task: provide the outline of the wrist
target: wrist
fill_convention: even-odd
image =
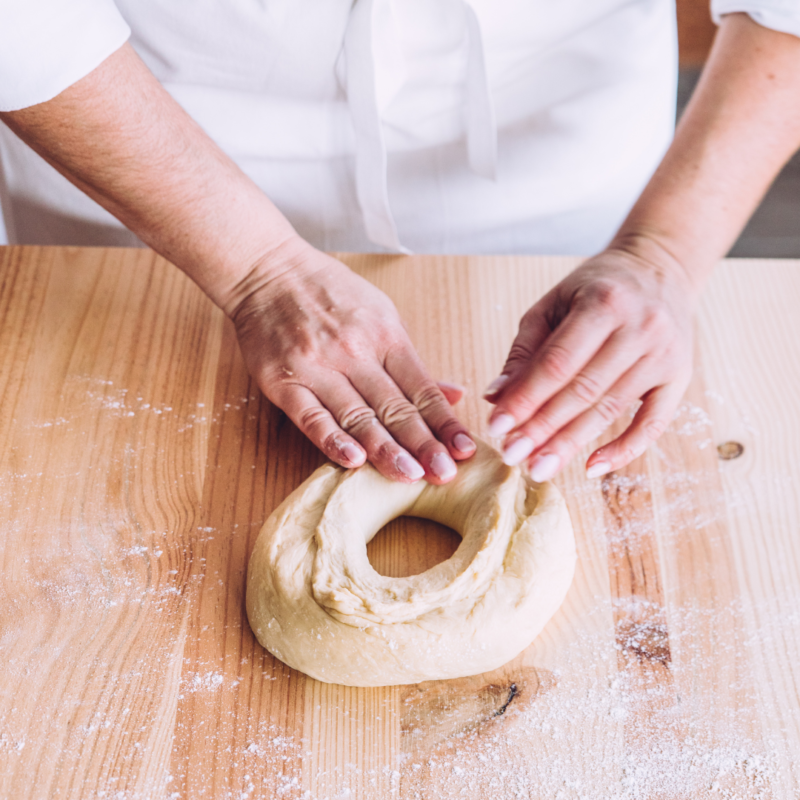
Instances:
[[[312,259],[314,248],[293,232],[244,261],[245,265],[227,285],[219,288],[212,298],[228,317],[235,320],[242,306],[255,296],[266,297],[278,284],[282,284],[307,268]]]
[[[318,250],[293,232],[292,236],[271,247],[256,258],[248,269],[226,294],[224,301],[219,304],[228,317],[238,326],[241,321],[252,313],[263,314],[266,309],[291,306],[299,310],[310,302],[309,311],[320,298],[312,302],[308,287],[319,284],[318,273],[339,282],[348,276],[338,274],[338,270],[353,275],[343,263]]]
[[[685,292],[692,305],[696,303],[715,263],[704,264],[691,262],[680,254],[682,249],[664,235],[640,229],[622,227],[605,251],[629,261],[636,269],[646,269],[660,282],[677,283],[681,290]]]

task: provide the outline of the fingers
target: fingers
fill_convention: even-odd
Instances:
[[[283,410],[300,430],[329,458],[340,465],[348,468],[361,466],[366,460],[365,450],[354,438],[343,431],[330,412],[308,388],[297,384],[286,384],[276,393],[272,393],[271,400]]]
[[[284,384],[276,394],[275,401],[309,439],[333,461],[347,468],[361,466],[367,458],[385,477],[407,483],[422,479],[425,469],[407,451],[400,447],[378,421],[375,412],[342,375],[332,374],[314,381],[317,387],[314,393],[300,384]]]
[[[594,358],[560,391],[540,408],[529,421],[520,426],[516,432],[532,441],[531,450],[546,442],[568,423],[593,406],[595,412],[609,424],[619,417],[627,407],[629,398],[620,398],[609,390],[640,358],[640,350],[635,336],[618,331],[611,335]],[[636,370],[640,373],[646,372],[645,365],[653,362],[649,360],[643,360]],[[643,390],[647,389],[645,378],[642,382]]]
[[[484,392],[483,397],[490,402],[496,403],[502,395],[504,388],[528,366],[541,345],[551,333],[552,329],[547,320],[547,312],[550,302],[551,292],[537,302],[521,319],[518,333],[512,345],[501,374],[490,383]]]
[[[413,404],[429,430],[437,440],[443,444],[455,460],[463,460],[468,458],[475,452],[476,446],[467,429],[457,418],[450,407],[454,402],[452,398],[463,395],[463,387],[447,384],[435,384],[430,377],[423,363],[411,344],[407,344],[390,349],[385,361],[386,373],[394,382],[401,393]],[[440,390],[443,385],[447,391]]]
[[[437,386],[426,375],[424,382],[402,391],[388,372],[378,369],[362,369],[351,374],[352,385],[363,397],[365,402],[373,408],[384,429],[424,467],[427,479],[434,484],[449,482],[457,472],[454,458],[465,459],[474,453],[475,445],[463,426],[454,416],[446,399]],[[413,383],[406,368],[405,377],[407,382]],[[358,439],[358,432],[351,431]]]
[[[374,411],[383,428],[400,444],[407,448],[421,465],[428,476],[434,483],[442,483],[452,479],[456,473],[456,466],[447,449],[442,443],[437,441],[416,408],[403,394],[387,374],[377,371],[373,375],[356,374],[352,376],[353,385],[364,396],[364,400]],[[371,458],[376,467],[380,470],[381,464]],[[442,396],[442,402],[447,403]]]
[[[637,365],[626,373],[604,396],[599,402],[567,424],[539,447],[524,431],[512,439],[504,450],[504,461],[516,464],[528,458],[532,477],[537,482],[549,480],[575,455],[587,444],[603,432],[621,413],[646,392],[644,403],[626,432],[613,443],[601,449],[590,458],[587,476],[595,477],[625,465],[640,455],[651,441],[656,438],[669,422],[688,382],[678,382],[647,391],[652,382],[648,380],[649,367],[647,359],[642,359]]]
[[[354,375],[352,384],[345,376],[333,371],[316,374],[312,380],[305,380],[306,385],[314,387],[314,391],[298,384],[284,384],[278,392],[273,391],[274,400],[306,435],[333,461],[347,467],[359,466],[367,459],[386,477],[404,482],[413,482],[425,476],[433,483],[444,483],[456,476],[456,466],[446,447],[435,438],[419,411],[379,365],[375,364]],[[464,428],[458,423],[457,429],[443,425],[453,440],[464,448],[455,454],[462,459],[468,457],[475,449],[474,443],[465,433],[466,443],[458,436]],[[431,381],[427,389],[430,399],[423,394],[418,400],[430,409],[442,404],[449,410],[449,406],[443,394]]]
[[[585,262],[571,273],[526,314],[501,377],[490,385],[486,398],[496,405],[489,419],[490,436],[507,436],[504,457],[507,463],[530,462],[535,480],[546,480],[638,398],[646,400],[628,431],[588,461],[589,473],[595,476],[628,463],[652,441],[668,422],[688,382],[692,356],[691,300],[679,275],[666,265],[657,269],[635,255],[609,250]]]
[[[452,384],[445,384],[447,395],[430,379],[421,363],[407,352],[387,361],[387,367],[399,372],[406,385],[407,396],[379,363],[365,363],[353,370],[350,378],[330,369],[304,378],[303,384],[285,383],[277,390],[272,386],[271,399],[282,408],[303,433],[332,460],[345,467],[356,467],[368,460],[386,477],[403,482],[413,482],[425,476],[431,483],[442,484],[454,479],[457,471],[454,459],[464,460],[474,453],[476,446],[466,429],[453,415],[448,398],[456,403],[464,390]]]
[[[648,446],[662,435],[672,419],[688,383],[688,379],[685,383],[672,384],[655,389],[646,395],[631,424],[620,437],[594,452],[587,461],[587,478],[596,478],[623,467],[645,452]]]
[[[292,280],[256,282],[234,311],[237,334],[248,368],[266,394],[335,462],[354,467],[367,458],[386,476],[398,480],[417,480],[426,474],[432,483],[444,483],[456,476],[455,460],[473,456],[476,446],[449,407],[464,393],[461,387],[445,384],[440,388],[430,378],[411,345],[395,307],[387,297],[367,281],[353,274],[342,264],[306,247],[298,256],[293,250],[288,260],[299,259],[291,270]]]
[[[600,309],[575,307],[567,315],[561,324],[543,341],[536,347],[519,340],[528,333],[521,329],[514,346],[519,353],[527,353],[527,364],[507,381],[497,399],[497,407],[490,418],[489,433],[493,436],[503,435],[538,412],[542,405],[573,380],[581,369],[596,355],[618,324],[613,316]],[[534,336],[540,336],[542,327],[540,322],[533,324]],[[591,385],[588,390],[595,391]]]

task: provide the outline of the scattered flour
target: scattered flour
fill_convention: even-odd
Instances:
[[[618,668],[621,653],[636,653],[667,640],[666,610],[645,600],[596,598],[589,613],[656,621],[648,626],[632,626],[613,648],[606,638],[584,638],[573,663],[570,654],[539,692],[512,703],[503,715],[446,737],[422,754],[402,735],[390,759],[363,730],[360,763],[334,764],[326,759],[325,747],[335,750],[336,742],[310,744],[270,722],[242,722],[231,713],[233,692],[287,688],[274,674],[245,669],[223,673],[218,662],[181,673],[177,703],[208,702],[223,710],[220,729],[248,723],[247,736],[230,737],[231,745],[224,752],[236,785],[229,790],[199,789],[193,797],[221,800],[253,800],[267,796],[281,800],[334,800],[359,797],[363,800],[437,800],[463,797],[508,800],[776,800],[776,778],[786,761],[785,743],[761,739],[749,715],[753,703],[729,705],[711,720],[698,714],[673,686],[647,680],[637,668]],[[179,595],[187,590],[185,572],[177,585],[142,586],[136,575],[93,582],[66,566],[58,578],[36,578],[50,572],[34,569],[28,581],[40,605],[32,609],[27,597],[0,586],[0,602],[11,620],[21,614],[75,613],[90,603],[105,609],[122,604],[134,611],[145,603],[170,613],[172,626],[178,624]],[[692,647],[680,635],[707,614],[743,615],[746,611],[767,622],[740,640],[717,643],[732,660],[736,651],[770,652],[800,638],[800,610],[776,617],[770,601],[762,608],[733,603],[721,609],[669,608],[669,647]],[[699,529],[724,520],[724,514],[754,513],[754,494],[722,495],[703,505],[696,493],[707,490],[698,476],[665,466],[660,486],[669,492],[661,513]],[[613,549],[632,546],[639,537],[654,536],[654,520],[629,516],[611,532],[605,520],[592,520],[598,487],[587,483],[571,499],[590,521],[585,533]],[[154,406],[105,381],[87,390],[88,407],[138,420],[145,415],[162,419],[175,411],[167,405]],[[141,531],[141,543],[122,549],[135,570],[159,563],[170,578],[180,574],[168,564],[185,564],[190,555],[157,546],[165,531]],[[97,677],[116,683],[136,707],[139,683],[168,652],[156,648],[139,664],[96,663]],[[91,800],[183,800],[178,777],[166,775],[161,796],[118,785],[112,774],[81,795]],[[112,719],[100,710],[71,728],[73,748],[93,747],[99,735],[110,737],[131,713],[128,705]],[[703,409],[684,403],[673,426],[673,434],[696,438],[701,449],[708,446],[711,420]],[[25,734],[14,728],[14,706],[0,721],[0,756],[9,764],[29,756]],[[794,491],[794,482],[754,477],[752,492]],[[301,770],[312,761],[321,764],[312,778],[327,787],[322,794],[306,789]],[[195,413],[181,415],[182,430],[212,420],[200,402]],[[617,479],[616,489],[651,491],[647,476]],[[126,746],[133,755],[148,745],[150,730],[145,724]],[[31,665],[6,661],[6,675],[21,679]],[[14,630],[0,630],[0,654],[12,651]],[[214,527],[195,528],[196,543],[213,541]],[[800,590],[795,597],[781,597],[780,608],[800,609]],[[41,424],[42,428],[68,425],[71,421],[61,417]],[[334,723],[345,724],[348,710],[334,709]],[[658,533],[665,542],[684,533],[667,529]],[[225,410],[240,410],[249,400],[244,396]],[[697,658],[688,659],[695,670],[710,669]],[[218,736],[217,731],[192,730],[192,736]],[[77,714],[82,699],[62,713]],[[745,696],[751,687],[737,685],[733,689]],[[338,730],[333,723],[328,734],[335,739]],[[22,474],[18,478],[35,481],[38,476]],[[388,706],[380,714],[399,713]],[[669,669],[656,662],[652,669]]]

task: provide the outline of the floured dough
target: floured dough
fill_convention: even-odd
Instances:
[[[551,483],[534,484],[517,469],[504,465],[498,452],[480,441],[475,456],[459,464],[456,479],[441,487],[422,481],[409,485],[389,481],[369,465],[351,471],[329,464],[320,467],[273,512],[262,529],[248,567],[247,610],[251,626],[262,645],[287,664],[319,680],[354,686],[380,686],[461,677],[495,669],[512,659],[530,643],[561,604],[572,579],[576,557],[572,528],[563,498]],[[382,577],[369,564],[365,545],[387,522],[402,515],[426,518],[451,527],[463,538],[452,558],[419,575],[403,578]]]

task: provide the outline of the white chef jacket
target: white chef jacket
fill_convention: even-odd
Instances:
[[[673,0],[381,0],[69,0],[0,0],[0,111],[22,108],[51,98],[96,67],[130,36],[133,46],[166,89],[282,210],[303,237],[326,250],[590,254],[602,248],[621,222],[667,148],[673,130],[677,51]],[[136,238],[0,125],[0,198],[9,241],[22,243],[127,244]],[[745,10],[762,24],[800,34],[798,3],[785,0],[714,0],[714,14]]]

